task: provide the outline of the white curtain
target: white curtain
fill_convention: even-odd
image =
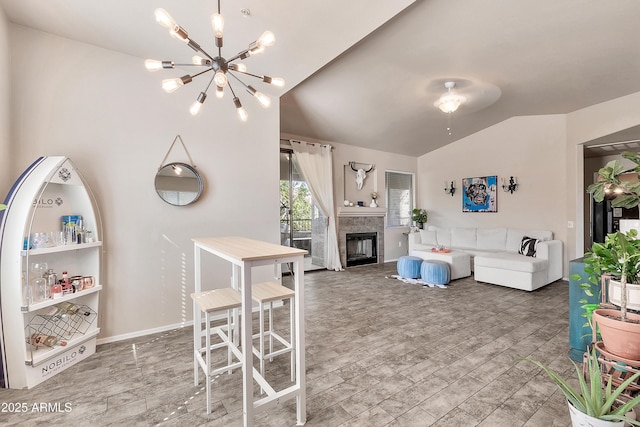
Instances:
[[[334,204],[333,185],[333,171],[331,146],[295,141],[290,141],[298,167],[309,187],[314,201],[327,219],[326,252],[325,262],[326,269],[338,271],[343,270],[340,260]]]

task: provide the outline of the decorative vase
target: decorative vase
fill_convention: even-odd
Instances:
[[[378,205],[376,203],[375,199],[372,199],[372,200],[369,206],[373,208],[378,207]]]
[[[622,322],[620,319],[621,315],[620,311],[611,309],[597,309],[593,312],[592,319],[599,329],[606,350],[617,356],[632,360],[640,360],[640,315],[632,313],[627,313],[627,319],[635,322]]]
[[[417,222],[417,226],[419,229],[423,229],[424,224],[421,222]]]
[[[625,425],[625,421],[611,421],[603,420],[595,418],[583,413],[578,410],[568,401],[567,402],[573,427],[622,427]]]
[[[626,283],[627,297],[627,308],[633,310],[640,310],[640,285],[636,284]],[[621,282],[610,278],[607,293],[609,302],[620,307],[622,294],[621,289]]]

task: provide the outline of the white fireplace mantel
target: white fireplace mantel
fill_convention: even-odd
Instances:
[[[379,207],[375,208],[367,207],[338,207],[338,217],[348,217],[377,216],[382,216],[382,217],[386,215],[386,208]]]

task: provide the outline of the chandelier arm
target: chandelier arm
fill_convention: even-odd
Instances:
[[[212,68],[208,68],[208,69],[197,73],[189,76],[191,79],[192,81],[193,79],[193,78],[197,77],[208,72],[212,71],[214,69]]]
[[[229,71],[227,71],[227,74],[231,75],[233,77],[239,82],[248,90],[249,90],[249,85],[246,84],[240,79],[231,72]]]
[[[249,50],[247,49],[245,49],[237,54],[233,57],[231,59],[227,60],[227,64],[229,64],[234,61],[240,59],[245,59],[250,56]]]
[[[230,81],[227,81],[227,84],[231,92],[233,97],[235,98],[237,97],[234,90],[233,89],[231,84]]]
[[[265,76],[263,75],[258,75],[250,73],[245,71],[241,71],[236,69],[235,72],[237,72],[246,75],[251,76],[255,78],[262,79],[264,79]]]
[[[174,67],[179,66],[177,67],[188,66],[193,66],[206,67],[210,67],[210,65],[206,64],[201,64],[185,63],[181,63],[179,64],[174,64]]]
[[[204,91],[202,91],[206,94],[209,89],[215,78],[215,73],[211,78]]]
[[[199,44],[196,49],[193,46],[194,50],[196,50],[204,55],[212,61],[214,60],[214,57],[212,56],[203,49],[202,48]]]

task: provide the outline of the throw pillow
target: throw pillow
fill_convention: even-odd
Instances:
[[[436,237],[436,232],[431,230],[420,230],[421,243],[425,245],[437,246],[438,245]]]
[[[520,247],[518,253],[527,256],[532,257],[536,257],[536,248],[539,241],[538,239],[532,238],[527,236],[523,236]]]

